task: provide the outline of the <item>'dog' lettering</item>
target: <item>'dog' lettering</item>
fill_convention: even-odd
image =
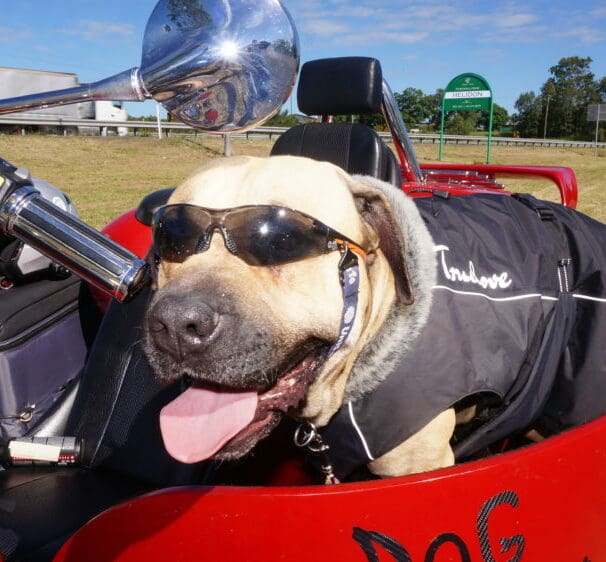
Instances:
[[[367,531],[358,527],[353,528],[353,538],[360,546],[366,555],[369,562],[377,562],[379,558],[375,545],[379,546],[393,556],[396,562],[413,562],[407,549],[392,537],[376,531]],[[520,500],[514,491],[505,491],[490,498],[483,504],[478,514],[476,528],[483,562],[496,562],[490,542],[488,529],[490,516],[495,509],[504,504],[517,508]],[[437,554],[444,545],[450,544],[457,547],[461,562],[471,562],[471,557],[468,546],[461,537],[453,533],[443,533],[434,539],[428,547],[423,562],[434,562]],[[501,553],[506,554],[515,547],[515,552],[508,562],[521,562],[525,547],[525,538],[519,534],[511,537],[504,537],[500,539]]]

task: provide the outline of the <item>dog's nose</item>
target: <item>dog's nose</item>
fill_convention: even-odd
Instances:
[[[192,295],[166,295],[155,303],[148,315],[148,325],[149,331],[157,348],[169,353],[178,359],[182,359],[184,354],[200,349],[209,343],[218,326],[220,315],[207,303]]]

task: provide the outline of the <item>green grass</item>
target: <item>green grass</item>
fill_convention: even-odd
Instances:
[[[84,220],[99,229],[117,215],[136,206],[142,197],[153,190],[177,184],[208,159],[223,157],[223,142],[219,137],[171,138],[160,141],[152,137],[125,138],[111,137],[51,137],[31,135],[25,137],[0,135],[0,156],[16,164],[30,168],[33,174],[46,180],[65,191],[72,199]],[[603,180],[606,169],[606,152],[602,149],[596,158],[592,149],[493,147],[491,161],[496,164],[527,164],[569,166],[575,170],[579,185],[579,209],[606,223],[606,187]],[[485,147],[447,145],[444,149],[445,162],[482,163],[485,156]],[[558,200],[557,190],[549,182],[541,181],[518,180],[507,183],[507,187],[517,191],[531,192],[543,198]],[[232,140],[232,153],[237,154],[268,155],[271,148],[271,141]],[[437,145],[415,145],[420,161],[437,161]]]

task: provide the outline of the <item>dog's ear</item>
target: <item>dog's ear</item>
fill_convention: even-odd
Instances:
[[[350,187],[353,194],[358,211],[363,220],[374,232],[379,239],[376,243],[386,258],[394,275],[397,297],[400,303],[410,305],[414,300],[414,295],[407,267],[407,263],[405,241],[392,206],[382,189],[379,188],[377,179],[361,176],[353,176]],[[385,184],[385,189],[396,190],[393,186]]]

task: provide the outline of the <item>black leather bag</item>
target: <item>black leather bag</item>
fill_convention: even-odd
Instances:
[[[86,359],[86,346],[82,332],[78,308],[79,280],[72,276],[61,280],[41,279],[0,290],[0,439],[8,439],[21,436],[32,430],[70,387],[78,377]]]

